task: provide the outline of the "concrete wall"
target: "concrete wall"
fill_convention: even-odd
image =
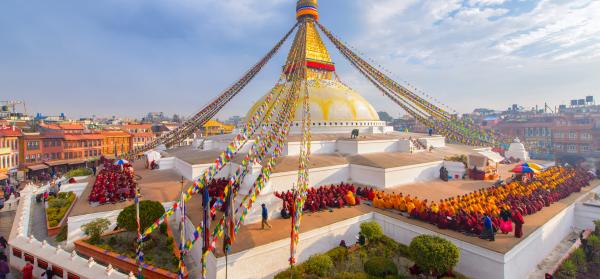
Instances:
[[[396,241],[405,245],[409,245],[413,238],[419,235],[426,234],[442,236],[455,244],[460,250],[461,257],[456,270],[472,278],[502,278],[503,270],[502,260],[503,256],[502,254],[490,251],[472,244],[444,236],[415,225],[409,224],[387,216],[375,213],[374,218],[382,227],[384,234],[390,237]]]
[[[330,154],[335,153],[337,149],[337,145],[336,140],[332,140],[328,141],[311,141],[311,154]],[[295,156],[300,154],[301,142],[297,141],[295,142],[287,142],[285,145],[283,156]]]
[[[384,187],[393,187],[399,185],[411,183],[415,182],[419,182],[430,181],[439,178],[439,171],[442,166],[443,161],[436,161],[438,162],[433,162],[415,165],[405,166],[402,167],[385,169],[385,183],[380,185],[384,185]]]
[[[260,206],[263,202],[267,206],[270,216],[279,217],[279,213],[283,205],[282,201],[274,197],[274,192],[284,192],[293,188],[297,181],[297,171],[277,173],[272,174],[270,180],[261,192],[254,203],[254,205],[249,211],[245,220],[245,224],[256,222],[260,220],[261,216],[261,208]],[[332,184],[337,184],[348,180],[350,170],[349,165],[334,166],[321,168],[315,168],[310,170],[310,187]],[[250,188],[249,184],[241,190],[240,193],[246,194]],[[238,202],[241,201],[241,197],[239,197]]]
[[[377,168],[359,165],[350,164],[350,178],[352,182],[354,182],[366,185],[378,185],[375,187],[380,187],[385,185],[385,170]]]
[[[357,150],[357,154],[365,154],[383,152],[398,152],[398,140],[394,139],[395,140],[381,140],[359,141],[354,141],[358,145]]]
[[[547,255],[577,226],[591,227],[591,221],[594,214],[589,208],[582,207],[581,202],[586,197],[581,197],[578,201],[563,210],[554,217],[523,240],[506,254],[499,253],[416,226],[388,216],[377,213],[370,213],[307,232],[300,235],[300,244],[298,252],[298,264],[304,261],[312,254],[325,252],[337,246],[342,238],[349,244],[355,243],[360,223],[365,221],[374,220],[380,224],[385,234],[400,243],[408,245],[414,237],[424,234],[438,235],[451,241],[460,249],[461,257],[455,270],[471,278],[510,279],[526,278]],[[257,247],[229,256],[229,274],[241,275],[235,278],[269,278],[288,267],[289,249],[289,239],[285,239]],[[220,258],[215,260],[217,272],[214,278],[224,278],[224,258]],[[262,262],[255,259],[269,259]]]
[[[232,275],[236,278],[272,278],[275,274],[289,266],[288,260],[290,256],[290,239],[286,238],[269,244],[256,247],[246,251],[234,254],[228,256],[228,275]],[[355,243],[357,234],[360,230],[360,223],[372,219],[372,213],[356,217],[301,234],[297,251],[296,258],[298,263],[304,262],[312,255],[319,253],[323,253],[338,246],[342,239],[349,244]],[[225,258],[217,258],[215,267],[217,271],[216,276],[211,278],[225,278]]]

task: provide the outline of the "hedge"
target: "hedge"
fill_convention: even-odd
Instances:
[[[69,171],[64,175],[68,178],[82,176],[87,176],[92,174],[93,172],[91,169],[87,168],[78,168]]]
[[[57,226],[64,217],[71,205],[74,201],[76,197],[73,192],[62,192],[55,196],[49,196],[47,201],[48,205],[46,209],[46,216],[49,226],[53,227]]]
[[[556,275],[556,278],[563,279],[572,279],[576,278],[577,273],[577,269],[576,265],[570,260],[568,259],[563,262],[563,263],[558,271]]]
[[[380,257],[371,257],[364,265],[364,271],[368,274],[374,276],[380,277],[384,277],[390,275],[398,275],[398,270],[394,262],[390,258]]]
[[[165,213],[165,209],[161,203],[156,201],[144,200],[139,203],[140,208],[139,212],[141,231],[143,231],[150,226]],[[136,212],[136,208],[134,203],[121,211],[118,216],[117,221],[117,226],[126,230],[131,231],[137,231]]]
[[[440,275],[452,270],[453,267],[458,263],[460,256],[459,250],[454,244],[447,240],[440,237],[428,235],[421,235],[414,238],[411,242],[409,248],[412,260],[423,270],[430,273]]]
[[[361,223],[360,227],[361,233],[365,236],[367,240],[372,241],[380,239],[383,235],[383,233],[380,225],[375,221],[369,221],[371,222],[367,222]]]
[[[323,277],[328,274],[333,267],[333,263],[331,259],[328,255],[322,254],[318,254],[310,257],[307,261],[302,264],[302,268],[305,273],[311,274]]]

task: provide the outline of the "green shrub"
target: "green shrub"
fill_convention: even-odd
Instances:
[[[579,271],[583,272],[587,272],[587,261],[586,257],[585,252],[582,248],[578,248],[570,255],[569,259],[577,266]]]
[[[365,222],[360,225],[361,233],[365,236],[367,240],[372,241],[374,241],[380,239],[383,235],[383,233],[380,225],[375,221],[371,221],[369,222]]]
[[[66,240],[67,239],[68,227],[67,225],[64,225],[56,236],[55,239],[56,242],[61,242]]]
[[[337,279],[369,279],[369,275],[367,273],[361,272],[343,272],[336,274],[334,278]]]
[[[397,267],[394,263],[390,258],[380,257],[373,257],[368,260],[364,265],[364,269],[367,274],[374,276],[380,277],[384,277],[388,275],[397,275],[398,271]]]
[[[64,207],[68,202],[69,204],[69,200],[65,199],[57,198],[53,199],[49,199],[48,202],[48,207],[51,208],[59,208]]]
[[[599,237],[595,235],[591,235],[587,240],[587,244],[591,257],[589,260],[593,263],[598,264],[600,264],[600,239]]]
[[[68,178],[82,176],[87,176],[92,174],[93,173],[91,169],[81,167],[83,168],[79,168],[68,171],[65,175]]]
[[[577,268],[575,264],[570,260],[565,260],[559,269],[556,275],[556,278],[563,279],[572,279],[576,278],[577,272]]]
[[[112,246],[113,246],[117,244],[117,238],[115,236],[111,236],[109,239],[108,244]]]
[[[595,222],[594,220],[595,227],[594,234],[599,237],[600,237],[600,220],[596,220]]]
[[[304,277],[303,271],[298,267],[293,268],[293,272],[292,270],[288,268],[288,269],[278,274],[273,278],[276,279],[288,279],[292,277],[291,275],[293,275],[293,278],[296,279],[303,279]]]
[[[165,213],[165,209],[160,202],[146,200],[139,203],[140,211],[139,213],[141,230],[143,231],[150,226],[159,218]],[[118,227],[130,231],[137,231],[136,210],[135,204],[132,204],[121,211],[117,219],[117,223]]]
[[[99,218],[95,220],[82,226],[81,227],[84,233],[90,237],[90,243],[95,244],[101,243],[101,236],[103,232],[107,230],[110,225],[110,221],[107,219],[103,218]]]
[[[409,249],[412,260],[425,272],[436,274],[443,274],[451,270],[458,263],[460,256],[459,250],[454,244],[447,240],[440,237],[428,235],[420,235],[413,239],[410,244]]]
[[[328,255],[322,254],[318,254],[310,257],[307,261],[302,264],[302,268],[305,273],[311,274],[323,277],[328,274],[333,267],[333,263],[331,259]]]
[[[169,236],[166,241],[166,245],[169,246],[171,246],[172,245],[174,240],[172,239],[174,238]]]
[[[348,255],[348,251],[347,248],[343,247],[339,246],[341,247],[337,247],[327,252],[326,255],[328,255],[331,259],[333,262],[337,263],[341,262],[346,259]]]
[[[73,192],[61,192],[55,197],[52,196],[48,198],[48,206],[46,209],[46,217],[48,221],[48,225],[51,227],[57,226],[64,217],[68,210],[71,206],[76,197]]]

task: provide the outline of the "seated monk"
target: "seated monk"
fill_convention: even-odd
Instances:
[[[413,202],[411,201],[410,201],[406,203],[406,212],[408,212],[409,214],[413,214],[412,213],[416,208]]]
[[[399,206],[398,205],[398,210],[399,210],[403,212],[407,212],[407,208],[406,201],[404,199],[400,199]]]
[[[352,191],[348,191],[345,197],[347,205],[353,206],[357,204],[356,203],[354,195]]]
[[[389,209],[393,208],[393,203],[390,197],[391,196],[387,196],[384,201],[384,205],[386,209]]]

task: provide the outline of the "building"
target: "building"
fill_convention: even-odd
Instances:
[[[9,176],[14,175],[17,171],[19,163],[19,139],[22,135],[21,130],[14,126],[0,126],[0,181],[7,180]]]
[[[83,133],[86,129],[86,128],[83,124],[75,123],[45,123],[40,125],[40,130],[44,132],[62,132],[66,134],[76,134]]]
[[[64,134],[60,133],[52,132],[46,132],[41,134],[41,138],[43,143],[42,151],[43,149],[43,159],[45,162],[49,162],[63,159],[63,154],[64,150],[63,148]]]
[[[130,151],[131,146],[130,144],[132,135],[128,133],[123,131],[111,130],[105,130],[101,132],[101,136],[103,141],[102,148],[102,154],[106,157],[114,157],[115,155],[120,156]]]
[[[213,119],[212,119],[208,121],[201,127],[200,131],[202,136],[209,136],[227,134],[231,133],[235,127],[234,125],[229,125],[222,123],[217,120]]]
[[[102,155],[103,139],[103,135],[100,133],[83,133],[79,134],[65,134],[63,142],[63,159],[69,161],[69,164],[75,164],[84,163],[93,159],[98,158]]]
[[[152,130],[152,124],[126,124],[121,126],[122,130],[129,133],[131,136],[131,141],[130,145],[133,149],[144,145],[152,141],[156,138]]]
[[[20,155],[20,168],[26,168],[34,165],[43,163],[43,149],[42,151],[43,142],[41,136],[39,132],[24,132],[20,140],[20,149],[19,147]]]

